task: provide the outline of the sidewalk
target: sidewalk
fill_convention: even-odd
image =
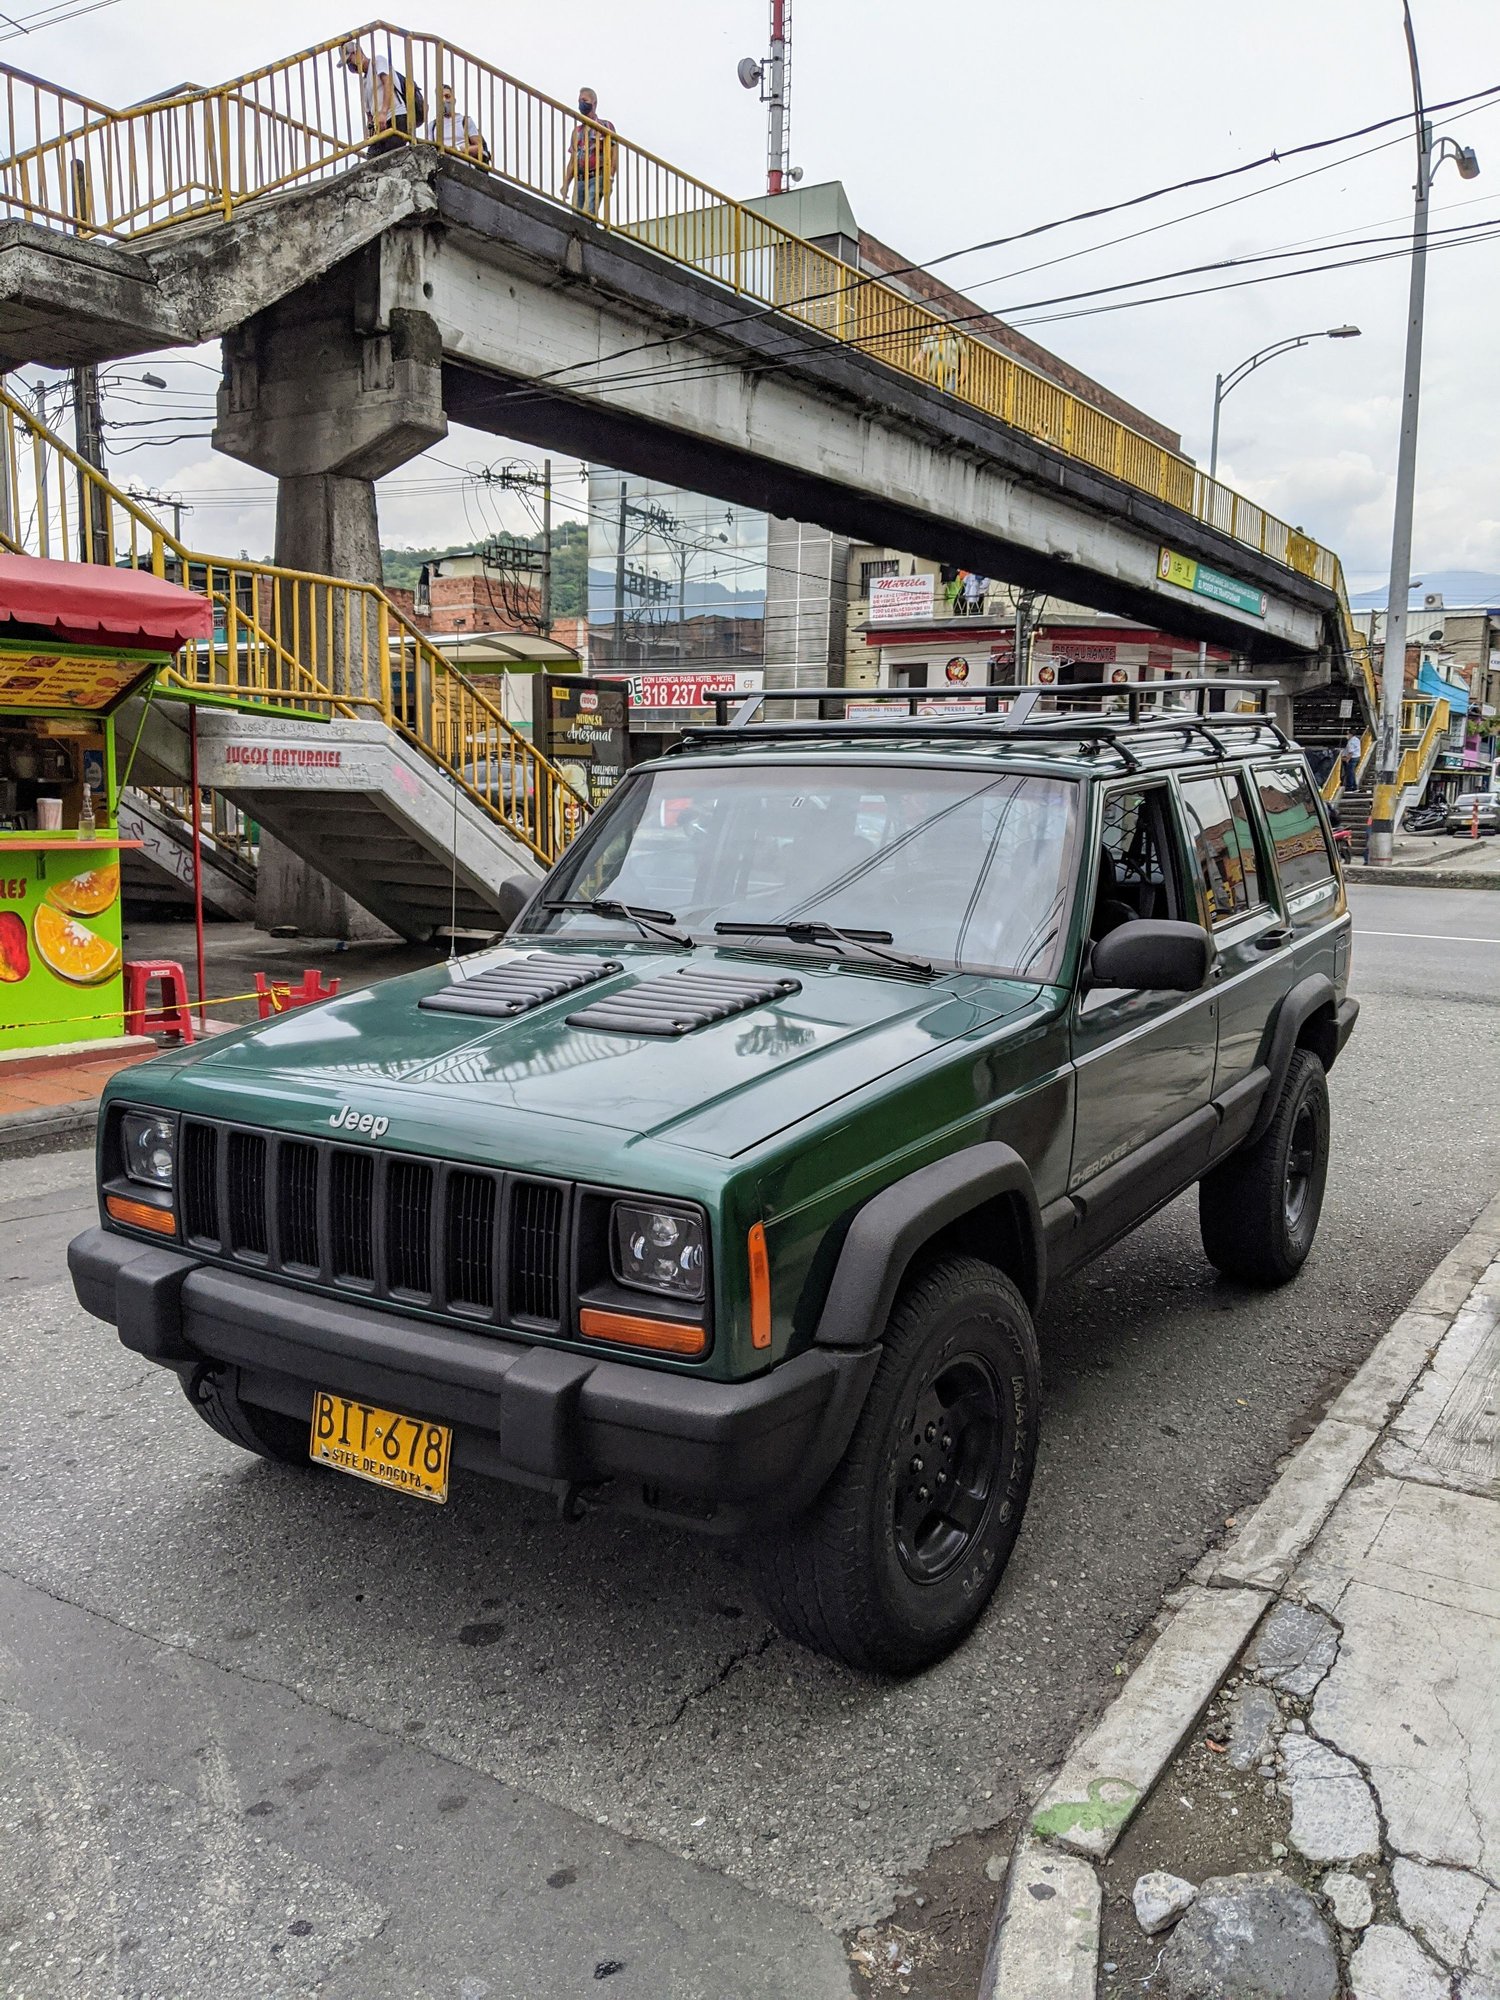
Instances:
[[[1378,882],[1393,886],[1461,887],[1500,890],[1500,836],[1482,836],[1478,839],[1438,834],[1416,834],[1400,831],[1394,838],[1392,864],[1373,867],[1358,861],[1344,869],[1348,880]]]
[[[1189,2000],[1500,2000],[1500,1201],[1498,1197],[1398,1319],[1254,1512],[1171,1599],[1148,1651],[1041,1798],[1012,1861],[982,1986],[983,2000],[1110,2000],[1127,1994]]]
[[[67,1143],[83,1144],[91,1134],[103,1085],[114,1073],[159,1053],[152,1038],[131,1036],[69,1050],[20,1054],[0,1058],[0,1157],[13,1157]]]
[[[256,971],[264,971],[269,979],[297,980],[313,965],[347,991],[436,962],[443,949],[381,940],[352,945],[310,938],[272,939],[249,924],[214,923],[206,936],[210,1033],[257,1019],[257,1001],[242,997],[253,988]],[[0,1055],[0,1157],[14,1157],[63,1146],[87,1144],[93,1135],[103,1083],[121,1067],[158,1053],[157,1043],[139,1038],[122,1038],[91,1050],[84,1044],[68,1054]],[[186,964],[189,993],[196,1004],[191,928],[181,923],[142,922],[131,918],[127,930],[127,957],[170,959]]]

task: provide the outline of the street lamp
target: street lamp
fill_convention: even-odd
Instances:
[[[1324,330],[1316,330],[1282,339],[1255,353],[1226,374],[1216,376],[1213,410],[1209,478],[1216,478],[1219,439],[1221,403],[1226,396],[1260,366],[1279,355],[1303,347],[1318,338],[1345,339],[1360,337],[1361,328],[1347,324]]]
[[[1390,573],[1387,598],[1376,776],[1368,834],[1367,859],[1375,864],[1391,862],[1399,766],[1410,570],[1415,468],[1423,330],[1429,193],[1432,176],[1445,159],[1453,159],[1462,180],[1477,179],[1480,169],[1475,151],[1446,135],[1436,143],[1424,109],[1415,37],[1408,0],[1403,0],[1404,25],[1414,97],[1417,161],[1407,336]]]

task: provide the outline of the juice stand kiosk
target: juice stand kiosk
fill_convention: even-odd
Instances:
[[[114,717],[121,704],[145,687],[183,645],[213,638],[213,611],[209,600],[134,570],[0,553],[0,1054],[117,1038],[124,1028],[119,853],[124,845],[115,827],[119,788]]]

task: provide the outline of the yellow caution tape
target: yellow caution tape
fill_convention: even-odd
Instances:
[[[263,991],[259,989],[244,993],[206,998],[201,1002],[191,998],[186,1004],[186,1012],[195,1013],[203,1009],[253,1000],[270,1000],[272,1014],[295,1010],[286,1001],[293,989],[290,982],[278,982]],[[97,1013],[60,1017],[54,1021],[0,1024],[0,1036],[25,1028],[58,1027],[122,1018],[124,1011],[122,1007]],[[164,1011],[160,1006],[148,1003],[140,1012],[154,1014]],[[36,1052],[44,1055],[46,1048],[39,1048]]]

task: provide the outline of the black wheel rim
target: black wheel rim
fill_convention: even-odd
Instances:
[[[1299,1109],[1293,1124],[1287,1158],[1284,1197],[1285,1216],[1289,1228],[1296,1230],[1302,1220],[1310,1200],[1316,1157],[1316,1123],[1312,1105],[1304,1103]]]
[[[945,1359],[921,1387],[902,1439],[904,1455],[893,1502],[894,1543],[904,1572],[917,1583],[936,1583],[964,1560],[984,1525],[1003,1474],[1006,1449],[1005,1402],[992,1367],[978,1355],[966,1354]]]

